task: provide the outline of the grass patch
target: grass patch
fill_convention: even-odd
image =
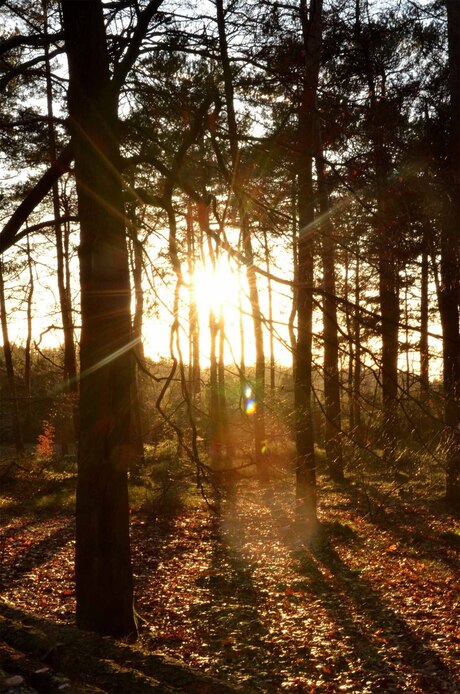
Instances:
[[[52,492],[41,494],[29,500],[28,504],[30,511],[43,512],[73,512],[75,508],[75,489],[60,489]]]

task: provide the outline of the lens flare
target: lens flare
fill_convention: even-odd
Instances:
[[[255,397],[251,387],[246,385],[244,392],[246,402],[245,407],[246,414],[250,415],[255,414],[257,408],[256,403]]]
[[[257,408],[256,405],[256,401],[253,399],[248,399],[246,405],[246,412],[249,416],[255,413]]]

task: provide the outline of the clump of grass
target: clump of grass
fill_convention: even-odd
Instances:
[[[172,441],[167,440],[160,443],[152,450],[146,458],[143,470],[136,470],[136,475],[130,479],[130,501],[132,508],[144,511],[151,515],[163,518],[170,518],[181,513],[187,504],[190,493],[191,472],[186,461],[182,460],[178,454],[177,445]]]
[[[51,512],[71,512],[75,507],[75,489],[62,488],[44,494],[38,495],[30,500],[31,511],[42,512],[46,513]]]

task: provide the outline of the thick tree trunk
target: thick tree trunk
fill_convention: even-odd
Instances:
[[[459,325],[460,241],[460,4],[455,0],[446,0],[448,25],[449,63],[449,81],[451,104],[449,146],[449,177],[450,185],[448,214],[441,232],[441,271],[442,287],[439,306],[443,331],[443,367],[445,402],[445,422],[448,436],[447,461],[446,500],[454,505],[460,504],[460,348]]]
[[[131,332],[129,268],[120,172],[117,97],[111,86],[102,4],[99,0],[62,0],[66,50],[69,64],[69,116],[73,133],[81,241],[79,250],[81,291],[81,378],[80,387],[78,473],[76,520],[76,572],[77,624],[80,628],[116,636],[125,635],[135,631],[133,611],[133,588],[130,552],[127,474],[133,455],[131,428],[131,397],[133,385],[133,366]]]

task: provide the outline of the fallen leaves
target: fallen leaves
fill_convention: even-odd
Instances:
[[[459,548],[449,543],[450,517],[433,516],[422,504],[414,511],[413,505],[406,511],[400,499],[396,510],[387,506],[380,520],[369,518],[365,507],[353,494],[330,489],[323,493],[320,511],[322,536],[310,541],[302,536],[293,516],[293,492],[279,486],[264,501],[257,487],[246,481],[232,498],[221,503],[221,516],[214,516],[204,504],[198,504],[166,523],[137,514],[132,523],[133,557],[136,580],[136,607],[140,614],[142,644],[150,650],[177,657],[192,665],[260,691],[329,692],[410,692],[414,694],[454,694],[459,667],[455,660],[460,640],[458,628],[458,571],[454,559]],[[73,524],[67,516],[15,518],[12,513],[3,526],[1,575],[6,599],[19,606],[63,622],[74,620],[73,556]]]

